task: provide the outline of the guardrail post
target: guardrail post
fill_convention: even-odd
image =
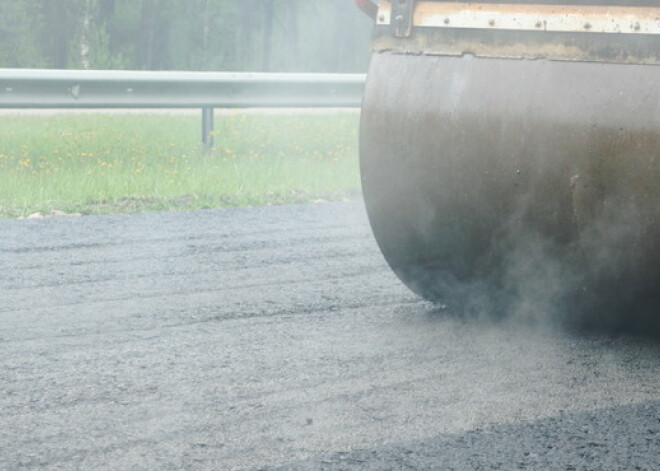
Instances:
[[[213,147],[214,141],[213,135],[214,121],[214,108],[208,107],[204,107],[202,110],[202,142],[205,150],[209,150]]]

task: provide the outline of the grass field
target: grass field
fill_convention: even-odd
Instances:
[[[37,212],[49,214],[54,210],[81,214],[181,209],[215,208],[226,206],[276,204],[350,198],[359,194],[359,178],[357,154],[358,115],[354,113],[312,114],[244,114],[215,115],[215,148],[210,152],[204,153],[200,144],[200,119],[199,115],[163,114],[66,114],[48,115],[0,115],[0,218],[22,217]]]

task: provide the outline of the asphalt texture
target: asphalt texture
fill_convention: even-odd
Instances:
[[[361,202],[0,222],[0,469],[313,469],[343,470],[348,469],[660,469],[660,341],[627,335],[574,334],[547,327],[510,321],[468,320],[423,301],[403,287],[386,266],[371,235]]]

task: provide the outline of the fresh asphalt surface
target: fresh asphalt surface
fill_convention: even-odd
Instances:
[[[406,469],[660,469],[660,341],[622,335],[577,335],[510,322],[466,321],[421,300],[401,286],[386,266],[372,238],[361,202],[0,222],[0,469]]]

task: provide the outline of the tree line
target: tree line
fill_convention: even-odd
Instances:
[[[365,72],[369,56],[370,20],[360,13],[352,0],[0,0],[0,67],[25,68],[236,71],[315,72]]]

